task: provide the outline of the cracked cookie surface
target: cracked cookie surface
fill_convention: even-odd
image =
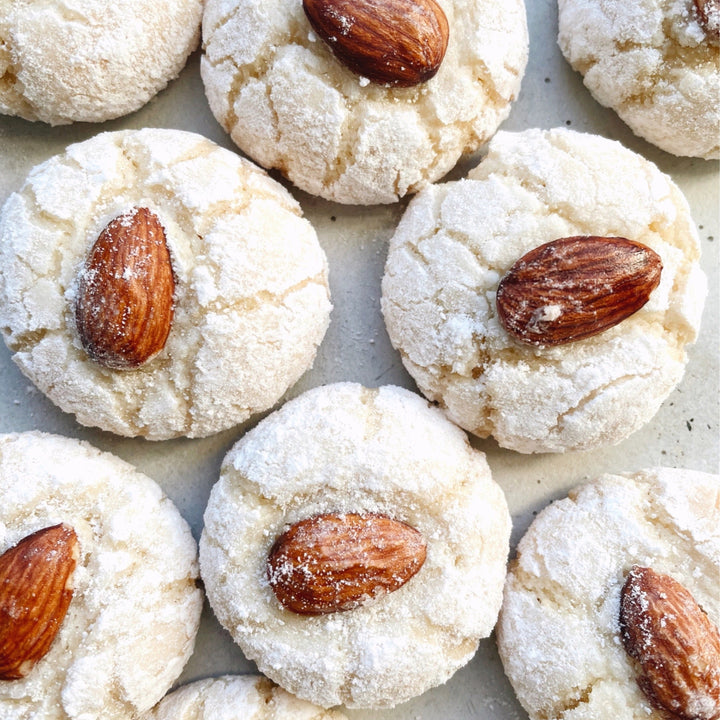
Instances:
[[[582,75],[586,86],[598,102],[613,109],[634,133],[673,155],[717,159],[720,155],[720,40],[704,29],[693,0],[646,0],[630,3],[613,0],[559,0],[559,26],[558,43],[569,64]],[[716,34],[719,18],[715,17]]]
[[[463,153],[474,151],[487,141],[508,114],[527,64],[528,40],[525,10],[522,0],[501,3],[494,0],[439,0],[450,25],[450,40],[445,58],[436,76],[423,85],[402,89],[373,84],[343,67],[314,32],[304,14],[301,0],[209,0],[204,11],[201,72],[212,112],[239,147],[263,167],[277,168],[301,189],[337,202],[363,204],[390,203],[447,174]]]
[[[76,145],[32,170],[22,188],[8,199],[0,216],[0,326],[15,363],[54,403],[83,423],[123,435],[157,440],[180,436],[201,437],[226,429],[272,406],[311,365],[329,322],[330,306],[326,258],[313,229],[290,194],[261,169],[196,134],[174,130],[147,130],[105,133]],[[175,278],[174,317],[166,346],[154,359],[134,370],[116,372],[92,361],[82,348],[75,322],[74,308],[79,272],[92,245],[110,220],[135,206],[147,206],[156,214],[165,230]]]
[[[202,10],[202,0],[112,0],[0,0],[0,112],[57,125],[78,121],[99,122],[125,115],[140,108],[177,76],[199,41]]]
[[[552,503],[537,516],[518,545],[517,558],[510,562],[497,634],[498,646],[506,673],[530,719],[597,720],[611,717],[618,720],[662,720],[668,714],[653,707],[638,685],[635,663],[627,654],[620,639],[620,593],[630,567],[637,565],[671,576],[688,590],[716,625],[720,622],[720,599],[716,590],[720,567],[720,475],[674,468],[654,468],[622,475],[604,475],[572,490],[567,498]]]
[[[79,557],[72,578],[74,593],[67,613],[47,654],[20,680],[0,681],[0,716],[5,720],[84,720],[97,717],[106,720],[130,720],[156,704],[180,674],[193,649],[203,603],[202,594],[198,587],[197,547],[187,523],[156,483],[117,457],[77,440],[36,432],[0,435],[0,554],[33,532],[62,522],[72,527],[78,538]]]
[[[141,720],[346,720],[345,716],[336,710],[325,710],[297,698],[275,685],[265,677],[256,675],[224,676],[199,680],[179,688],[168,695],[148,714]]]
[[[209,500],[200,547],[201,574],[214,613],[259,670],[293,694],[322,706],[390,707],[442,683],[473,657],[480,639],[489,636],[497,619],[508,551],[510,520],[503,492],[493,480],[484,455],[471,447],[464,433],[418,395],[393,385],[371,390],[353,383],[339,383],[305,392],[262,421],[229,451]],[[312,616],[294,614],[277,601],[266,576],[266,559],[276,539],[290,525],[321,513],[380,513],[415,527],[427,542],[427,556],[419,572],[400,588],[348,611]]]
[[[488,155],[464,180],[430,186],[412,200],[390,243],[382,287],[382,309],[390,338],[424,395],[444,408],[452,420],[479,437],[493,436],[501,446],[523,452],[561,452],[617,443],[648,422],[682,377],[687,360],[686,347],[696,339],[706,292],[706,279],[699,266],[699,239],[686,201],[675,184],[652,164],[613,141],[563,129],[497,134],[490,144]],[[660,283],[644,307],[621,323],[597,336],[555,347],[533,347],[514,341],[499,324],[495,302],[498,282],[518,258],[541,243],[575,235],[620,236],[643,243],[658,253],[664,263]]]

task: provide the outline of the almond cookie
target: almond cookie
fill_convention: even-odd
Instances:
[[[585,85],[599,103],[614,110],[633,132],[669,153],[711,159],[720,157],[720,9],[716,0],[646,0],[628,3],[617,0],[559,0],[559,47],[569,63],[582,74]]]
[[[173,130],[144,129],[100,134],[35,167],[20,190],[9,197],[0,216],[0,327],[17,365],[58,407],[75,414],[79,422],[123,435],[162,439],[180,436],[201,437],[226,429],[273,405],[310,366],[328,325],[330,309],[326,259],[315,232],[290,194],[260,169],[199,135]]]
[[[517,557],[510,565],[497,632],[498,647],[507,675],[531,719],[558,718],[565,720],[617,720],[681,718],[711,720],[720,714],[720,598],[716,589],[720,570],[720,476],[691,470],[656,468],[625,475],[605,475],[573,490],[568,497],[549,505],[536,518],[518,545]]]
[[[650,420],[682,377],[687,360],[686,346],[696,339],[706,291],[706,279],[699,265],[699,242],[686,200],[673,182],[649,162],[614,141],[562,129],[496,134],[486,158],[464,180],[431,186],[411,201],[390,243],[382,287],[382,309],[390,338],[422,392],[445,409],[452,420],[479,437],[493,436],[501,446],[525,453],[582,450],[619,442]],[[501,280],[507,291],[514,284],[521,294],[498,296]],[[522,259],[530,274],[511,268]],[[541,256],[540,264],[527,261],[530,251]],[[553,253],[563,252],[562,273]],[[563,246],[545,245],[569,238]],[[647,302],[637,309],[636,296]],[[629,260],[638,252],[641,264]]]
[[[0,435],[0,716],[5,720],[58,720],[77,719],[128,720],[156,705],[180,674],[193,648],[202,606],[202,595],[197,586],[197,547],[186,522],[155,482],[112,454],[99,451],[84,442],[36,432]],[[45,634],[47,642],[41,653],[36,652],[38,639]],[[39,614],[34,613],[31,602],[40,603]]]
[[[308,390],[262,421],[230,450],[209,500],[200,546],[201,572],[212,609],[250,660],[266,675],[293,694],[321,706],[390,707],[442,683],[473,657],[480,639],[491,634],[499,608],[508,550],[510,520],[504,495],[492,478],[484,455],[471,447],[465,434],[419,396],[393,385],[371,390],[350,382]]]
[[[301,190],[338,202],[360,204],[391,203],[448,173],[462,154],[476,150],[496,131],[517,95],[527,61],[528,35],[523,0],[437,0],[384,0],[380,3],[312,0],[208,0],[203,17],[204,54],[200,66],[211,110],[236,144],[263,167],[278,169]]]
[[[143,720],[346,720],[344,715],[337,711],[320,708],[297,698],[283,690],[261,675],[243,675],[239,676],[224,676],[199,680],[179,688],[164,698]]]
[[[178,75],[199,41],[202,10],[202,0],[153,0],[149,2],[134,0],[50,0],[41,4],[28,0],[0,0],[0,112],[34,121],[39,120],[56,126],[76,121],[99,122],[131,113],[144,105]]]

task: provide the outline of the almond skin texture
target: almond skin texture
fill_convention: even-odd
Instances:
[[[72,576],[76,566],[79,550],[76,532],[64,523],[37,531],[25,538],[0,556],[0,680],[10,680],[23,678],[48,651],[64,619],[73,595]]]
[[[319,37],[328,45],[339,61],[355,73],[375,83],[409,87],[425,82],[435,75],[441,64],[447,48],[449,33],[447,17],[435,0],[303,0],[303,6],[308,20]]]
[[[705,31],[708,39],[715,44],[720,44],[720,0],[694,0],[694,3],[698,20]]]
[[[132,369],[143,365],[163,349],[170,331],[173,315],[174,276],[164,230],[157,216],[146,208],[135,208],[112,220],[97,239],[80,274],[75,310],[77,328],[84,350],[97,363],[112,369]]]
[[[720,716],[720,633],[686,588],[669,576],[657,573],[650,568],[634,566],[628,575],[621,593],[620,614],[621,637],[627,653],[639,663],[641,672],[638,683],[652,704],[660,709],[668,711],[681,720],[717,720]]]
[[[277,598],[285,608],[299,614],[314,615],[349,610],[372,598],[397,590],[419,571],[426,558],[426,544],[421,534],[411,526],[383,515],[349,513],[319,515],[296,523],[278,538],[268,557],[267,573],[270,584]]]
[[[645,245],[618,237],[576,236],[557,240],[538,246],[519,259],[502,279],[498,287],[496,302],[500,321],[510,335],[521,342],[541,346],[557,346],[596,335],[620,323],[642,307],[659,283],[662,269],[660,257]]]

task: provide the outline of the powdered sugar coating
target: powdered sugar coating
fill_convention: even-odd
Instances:
[[[423,393],[444,407],[451,419],[480,437],[494,436],[501,446],[524,452],[562,452],[618,443],[648,421],[682,377],[687,359],[685,347],[696,339],[706,292],[706,279],[699,266],[699,242],[686,200],[672,180],[643,158],[604,138],[558,129],[549,131],[499,132],[490,144],[488,155],[464,180],[429,187],[412,200],[390,243],[383,284],[382,309],[390,338]],[[531,347],[512,340],[499,323],[495,303],[497,284],[514,262],[531,249],[551,240],[581,235],[619,236],[643,243],[660,255],[663,265],[660,283],[641,311],[597,336],[557,347]]]
[[[162,697],[180,673],[192,651],[200,619],[202,595],[196,584],[197,574],[196,545],[186,522],[157,484],[114,455],[98,451],[86,443],[53,435],[32,432],[0,436],[0,553],[36,530],[63,522],[73,527],[79,539],[79,560],[72,577],[74,593],[68,612],[47,655],[22,680],[0,681],[0,716],[5,720],[56,720],[98,718],[105,720],[129,720],[152,707]]]
[[[629,3],[616,0],[559,0],[559,46],[571,66],[582,74],[586,85],[598,102],[615,110],[635,133],[668,152],[682,156],[694,156],[708,159],[720,157],[720,42],[699,23],[694,0],[645,0]]]
[[[241,675],[203,679],[177,689],[164,698],[143,720],[345,720],[345,716],[336,710],[327,710],[298,699],[262,676],[256,675]]]
[[[31,171],[22,189],[9,197],[0,217],[0,326],[18,367],[54,402],[82,422],[122,435],[161,439],[184,435],[196,437],[218,432],[272,406],[311,364],[327,327],[330,309],[326,259],[313,229],[290,194],[257,167],[196,134],[170,130],[145,130],[105,133],[75,145]],[[108,221],[136,206],[149,207],[164,227],[175,276],[174,317],[166,347],[146,365],[131,371],[111,371],[90,360],[82,348],[75,324],[74,309],[78,278],[91,247]]]
[[[290,692],[326,708],[341,703],[351,707],[390,707],[445,681],[474,655],[480,638],[489,636],[497,617],[508,550],[510,519],[503,493],[493,481],[483,454],[471,448],[464,433],[418,396],[394,385],[371,390],[349,382],[313,389],[286,404],[243,437],[227,455],[208,504],[200,546],[201,570],[209,600],[218,618],[261,671]],[[316,616],[297,615],[281,607],[267,581],[266,560],[276,538],[292,523],[327,512],[376,512],[407,523],[424,535],[428,554],[420,571],[401,588],[349,611]]]
[[[523,0],[439,0],[450,25],[449,47],[436,77],[414,88],[395,88],[374,84],[345,68],[311,29],[300,0],[208,0],[203,17],[204,54],[200,66],[211,111],[239,147],[266,168],[277,168],[302,190],[339,202],[363,204],[390,203],[445,175],[463,153],[478,149],[504,120],[518,92],[527,61],[528,37]]]
[[[177,76],[199,40],[203,4],[201,0],[111,0],[50,0],[40,3],[29,0],[0,0],[0,112],[57,125],[78,121],[99,122],[127,114],[140,108]]]
[[[717,579],[720,574],[720,476],[690,470],[655,468],[626,475],[606,475],[573,490],[567,498],[553,503],[539,514],[518,545],[518,557],[510,565],[497,632],[498,645],[503,664],[519,699],[533,720],[562,717],[566,720],[590,720],[601,718],[662,720],[666,715],[653,708],[637,684],[637,666],[627,655],[620,638],[619,608],[621,588],[632,565],[639,565],[673,577],[687,589],[717,626],[720,622],[720,599],[717,592]]]

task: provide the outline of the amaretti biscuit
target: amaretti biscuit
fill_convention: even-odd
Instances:
[[[104,720],[129,720],[155,706],[178,677],[192,651],[200,620],[203,596],[197,586],[197,547],[186,522],[155,482],[115,456],[95,449],[86,443],[49,434],[30,432],[0,435],[0,716],[5,720],[24,720],[33,716],[53,720],[100,718]]]
[[[554,718],[577,720],[694,718],[698,720],[717,718],[720,711],[720,600],[717,581],[720,574],[720,477],[709,473],[671,468],[655,468],[622,475],[604,475],[579,487],[541,511],[519,543],[516,558],[510,565],[497,632],[498,646],[507,676],[531,719]]]
[[[262,166],[279,170],[302,190],[337,202],[361,204],[390,203],[445,175],[463,154],[477,150],[505,119],[517,94],[527,61],[528,33],[523,0],[390,0],[350,3],[345,0],[208,0],[203,17],[202,77],[212,112],[237,145]]]
[[[585,84],[597,101],[614,110],[633,132],[673,155],[717,159],[720,154],[720,6],[712,0],[647,0],[635,3],[626,3],[619,0],[559,0],[559,26],[558,43],[563,54],[573,68],[581,73]]]
[[[199,437],[226,429],[273,405],[311,365],[328,325],[330,309],[326,259],[314,230],[291,195],[262,170],[199,135],[174,130],[146,129],[105,133],[73,146],[32,170],[21,189],[9,197],[0,216],[0,327],[17,365],[53,402],[83,423],[122,435],[161,439],[180,436]]]
[[[350,382],[315,388],[288,402],[240,439],[226,457],[208,503],[200,545],[201,573],[214,613],[259,670],[293,694],[321,706],[390,707],[446,681],[475,654],[480,639],[489,636],[496,621],[506,569],[510,520],[504,495],[492,478],[484,455],[471,447],[464,433],[418,395],[392,385],[371,390]]]
[[[382,309],[390,339],[422,392],[445,409],[451,419],[479,437],[493,436],[501,446],[525,453],[585,450],[621,441],[650,420],[684,374],[687,346],[696,339],[706,292],[706,280],[699,264],[700,244],[686,199],[671,179],[646,160],[613,141],[564,129],[496,134],[485,159],[462,180],[430,186],[411,201],[390,243],[382,286]]]
[[[345,716],[337,710],[327,710],[297,698],[260,675],[225,676],[199,680],[178,688],[164,698],[143,720],[345,720]]]
[[[178,75],[190,54],[198,46],[203,4],[201,0],[153,0],[147,3],[136,0],[53,0],[40,4],[27,0],[1,0],[0,5],[0,112],[54,125],[68,124],[75,121],[100,122],[131,113],[144,105]]]

